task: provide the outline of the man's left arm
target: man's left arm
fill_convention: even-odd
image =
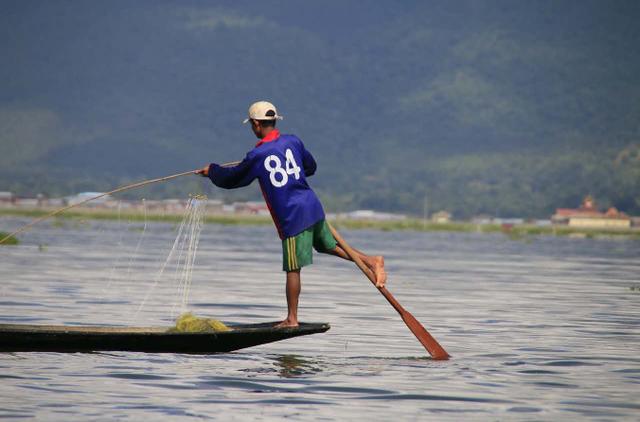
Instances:
[[[312,176],[316,172],[317,164],[314,158],[311,153],[307,150],[301,142],[301,146],[303,162],[303,167],[306,177]]]

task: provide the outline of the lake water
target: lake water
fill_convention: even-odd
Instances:
[[[386,255],[390,291],[452,355],[451,361],[432,361],[389,304],[351,263],[316,254],[314,265],[303,271],[300,320],[331,323],[329,332],[218,355],[147,354],[118,352],[82,354],[0,353],[0,418],[35,418],[43,420],[209,420],[470,420],[638,419],[640,414],[640,290],[640,242],[629,240],[599,240],[541,237],[526,241],[511,240],[502,235],[353,231],[343,230],[344,237],[356,248]],[[69,220],[61,223],[44,223],[22,236],[20,246],[1,248],[0,322],[38,324],[171,325],[171,315],[180,309],[176,286],[167,281],[152,282],[177,235],[173,223],[82,222]],[[234,323],[265,322],[283,318],[286,311],[280,246],[273,227],[204,226],[194,272],[189,307],[196,314]],[[0,230],[11,231],[29,219],[0,218]]]

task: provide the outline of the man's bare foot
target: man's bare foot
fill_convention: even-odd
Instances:
[[[384,258],[381,256],[373,256],[372,259],[372,263],[371,267],[370,267],[374,274],[376,279],[376,287],[384,287],[386,283],[387,279],[387,275],[384,266]]]
[[[279,323],[274,326],[276,328],[285,328],[289,327],[291,328],[298,327],[299,325],[297,320],[287,319],[285,319],[285,320]]]

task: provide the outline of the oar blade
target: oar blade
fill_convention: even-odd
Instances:
[[[429,353],[434,360],[448,360],[450,356],[444,349],[430,334],[418,320],[409,312],[403,309],[400,313],[400,315],[407,326]]]

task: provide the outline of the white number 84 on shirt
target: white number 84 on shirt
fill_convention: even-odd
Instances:
[[[285,167],[283,168],[280,158],[276,155],[269,155],[264,161],[264,167],[269,173],[270,180],[273,186],[278,188],[286,185],[289,180],[289,175],[293,175],[297,181],[300,177],[300,169],[295,160],[291,149],[287,149],[285,153],[286,158]]]

